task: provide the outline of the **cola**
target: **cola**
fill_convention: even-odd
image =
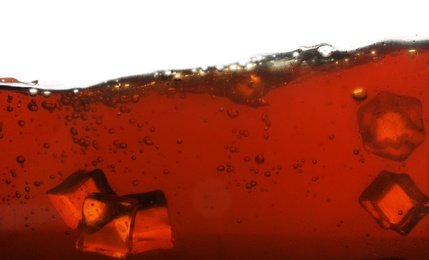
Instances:
[[[113,257],[135,259],[423,259],[429,258],[428,213],[428,166],[429,144],[426,135],[429,119],[429,41],[388,41],[350,50],[338,50],[327,44],[297,49],[289,52],[257,56],[232,64],[181,70],[168,70],[110,80],[87,88],[48,89],[38,85],[37,81],[25,83],[13,78],[0,78],[0,125],[1,169],[0,254],[7,259],[109,259]]]

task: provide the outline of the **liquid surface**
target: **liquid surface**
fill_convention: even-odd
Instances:
[[[165,71],[116,79],[85,89],[60,91],[37,89],[37,82],[22,83],[12,78],[4,78],[0,85],[0,144],[1,148],[0,185],[0,253],[7,258],[60,259],[111,259],[104,255],[75,249],[86,242],[79,228],[73,228],[78,220],[61,216],[47,194],[78,170],[89,172],[100,168],[115,195],[140,194],[160,190],[165,196],[169,220],[173,234],[172,249],[168,243],[163,248],[127,255],[129,259],[201,258],[205,259],[376,259],[393,257],[409,259],[424,259],[429,257],[428,209],[429,181],[429,142],[426,135],[429,119],[429,42],[387,42],[347,52],[337,51],[326,45],[273,55],[259,56],[231,65],[176,71]],[[99,203],[98,197],[89,197],[89,203]],[[166,210],[156,214],[166,216]]]

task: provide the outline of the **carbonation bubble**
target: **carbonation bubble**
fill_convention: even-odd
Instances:
[[[30,96],[35,96],[36,94],[37,96],[38,90],[34,88],[30,88],[29,91]]]
[[[72,127],[70,129],[70,133],[74,136],[78,135],[78,132],[76,128]]]
[[[317,164],[317,160],[312,160],[312,164]]]
[[[35,100],[33,99],[27,106],[30,111],[35,112],[38,110],[38,105],[37,105]]]
[[[215,169],[219,172],[224,171],[225,167],[223,166],[219,166]]]
[[[334,48],[332,46],[328,45],[323,45],[318,48],[318,51],[322,57],[327,57],[331,56],[331,55],[334,50]]]
[[[356,88],[358,89],[354,89],[352,93],[352,97],[357,101],[361,101],[366,99],[368,94],[367,93],[365,89],[361,88]]]
[[[145,144],[150,146],[154,144],[152,140],[149,136],[145,136],[147,137],[144,137],[143,141]]]
[[[222,72],[222,71],[224,68],[225,67],[221,64],[217,64],[219,65],[216,65],[216,69],[220,72]]]
[[[263,155],[261,154],[257,154],[255,157],[255,161],[257,164],[261,164],[264,163],[264,159],[265,160]]]
[[[414,58],[417,56],[417,51],[415,49],[411,49],[407,51],[409,52],[407,53],[409,57],[413,59]]]
[[[239,114],[237,110],[233,109],[229,109],[227,112],[227,113],[230,118],[234,118],[238,117]]]
[[[56,102],[48,101],[43,101],[42,103],[42,107],[47,110],[51,112],[55,109],[57,105]]]
[[[24,156],[19,155],[18,157],[17,155],[16,161],[19,163],[24,163],[25,161],[25,160]]]

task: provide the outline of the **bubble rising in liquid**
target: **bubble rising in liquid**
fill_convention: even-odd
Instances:
[[[331,56],[334,51],[334,48],[332,46],[328,45],[321,45],[317,50],[322,57],[326,58]]]

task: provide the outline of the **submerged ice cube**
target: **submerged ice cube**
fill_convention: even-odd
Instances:
[[[366,150],[377,155],[396,161],[405,161],[413,151],[423,142],[425,135],[422,118],[422,106],[420,101],[413,97],[399,96],[389,92],[381,92],[372,100],[361,107],[358,111],[358,122],[362,137],[363,145]]]
[[[391,229],[402,235],[407,235],[414,227],[429,211],[429,198],[421,191],[407,174],[397,174],[386,171],[382,171],[359,197],[359,202],[379,224],[382,228]]]
[[[82,209],[84,200],[88,195],[96,192],[110,194],[114,194],[114,192],[108,183],[106,178],[102,170],[97,169],[91,172],[79,171],[72,174],[60,184],[47,192],[49,198],[69,228],[76,229],[82,217]]]
[[[153,192],[126,195],[125,197],[136,199],[138,202],[138,210],[136,215],[132,238],[132,249],[131,253],[138,253],[151,250],[160,249],[168,249],[173,247],[172,240],[172,229],[170,223],[166,199],[164,193],[159,190]]]
[[[131,237],[138,204],[137,200],[125,197],[121,197],[111,194],[94,193],[85,199],[82,214],[82,221],[80,225],[81,233],[76,244],[77,248],[83,251],[95,252],[114,257],[123,258],[131,251]]]

